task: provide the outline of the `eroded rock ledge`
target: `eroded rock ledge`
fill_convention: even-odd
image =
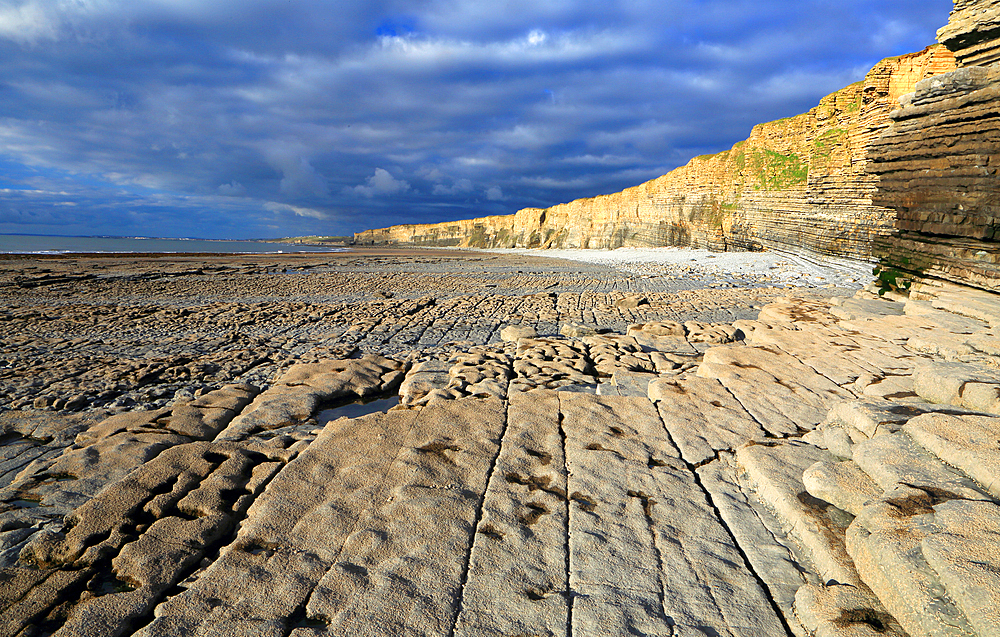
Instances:
[[[506,329],[508,342],[460,348],[399,360],[376,356],[297,363],[279,373],[265,392],[236,383],[160,410],[126,412],[84,428],[17,472],[0,492],[0,634],[7,635],[373,635],[899,635],[996,635],[1000,629],[1000,306],[995,295],[947,285],[918,287],[905,303],[865,293],[826,301],[785,298],[765,306],[756,319],[724,324],[648,320],[621,333],[540,336]],[[316,410],[323,400],[399,392],[402,404],[383,413],[316,423]],[[22,449],[8,439],[0,449],[14,463]]]
[[[949,24],[939,31],[939,40],[954,51],[963,68],[917,83],[915,93],[902,99],[902,108],[891,115],[892,123],[887,133],[873,144],[870,170],[880,178],[874,202],[896,210],[896,232],[878,240],[874,253],[880,259],[884,283],[893,288],[906,287],[913,278],[933,277],[1000,292],[1000,154],[1000,111],[1000,62],[1000,3],[993,0],[957,0]]]

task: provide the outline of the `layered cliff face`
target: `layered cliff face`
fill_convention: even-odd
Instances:
[[[885,128],[900,96],[913,91],[917,81],[955,69],[954,56],[940,44],[914,54],[883,60],[862,81],[827,96],[808,113],[754,127],[748,139],[719,154],[694,158],[686,165],[656,179],[618,193],[573,201],[546,209],[523,209],[514,214],[438,224],[405,225],[355,234],[356,242],[497,247],[614,248],[624,246],[690,246],[721,250],[785,249],[868,260],[873,239],[892,229],[893,212],[872,203],[876,177],[866,172],[869,145]]]
[[[897,231],[877,242],[875,251],[881,262],[881,279],[890,287],[905,287],[913,275],[932,276],[1000,292],[1000,79],[1000,19],[1000,0],[957,0],[949,24],[938,32],[939,39],[953,50],[963,67],[956,71],[918,83],[914,94],[903,99],[903,107],[891,115],[891,128],[872,147],[871,172],[880,179],[874,203],[895,209]]]
[[[978,66],[1000,61],[1000,0],[955,0],[954,9],[947,25],[938,31],[938,41],[954,52],[960,66]]]

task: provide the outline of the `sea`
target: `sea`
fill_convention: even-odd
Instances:
[[[302,244],[253,241],[151,238],[139,237],[77,237],[0,234],[0,254],[37,254],[44,255],[82,253],[158,253],[162,254],[181,253],[260,254],[280,254],[310,252],[344,252],[347,248]]]

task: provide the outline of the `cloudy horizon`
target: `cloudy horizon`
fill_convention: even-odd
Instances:
[[[510,0],[489,5],[468,0],[344,0],[333,8],[319,1],[65,0],[0,0],[0,233],[230,238],[336,235],[402,223],[426,223],[499,214],[622,190],[663,174],[697,155],[725,150],[748,135],[752,125],[807,111],[823,96],[858,80],[880,59],[920,50],[933,43],[953,4],[948,0],[798,0]]]

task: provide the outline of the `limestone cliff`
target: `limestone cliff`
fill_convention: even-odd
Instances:
[[[918,83],[914,94],[903,99],[903,107],[891,115],[892,124],[886,134],[873,145],[871,171],[880,178],[875,203],[895,209],[897,215],[896,232],[878,240],[875,251],[882,264],[881,280],[890,287],[905,287],[912,275],[936,277],[1000,292],[1000,79],[1000,0],[957,0],[949,24],[938,32],[939,40],[953,49],[962,69]]]
[[[624,246],[690,246],[721,250],[787,249],[868,260],[873,239],[892,229],[893,212],[871,203],[876,179],[866,171],[869,144],[884,131],[901,95],[912,92],[917,81],[955,69],[954,58],[947,48],[937,45],[916,53],[881,61],[862,80],[824,98],[806,114],[754,126],[749,138],[718,154],[693,158],[688,164],[661,177],[618,193],[583,199],[545,209],[526,208],[510,215],[435,224],[405,225],[356,233],[357,243],[377,243],[511,247],[614,248]]]

